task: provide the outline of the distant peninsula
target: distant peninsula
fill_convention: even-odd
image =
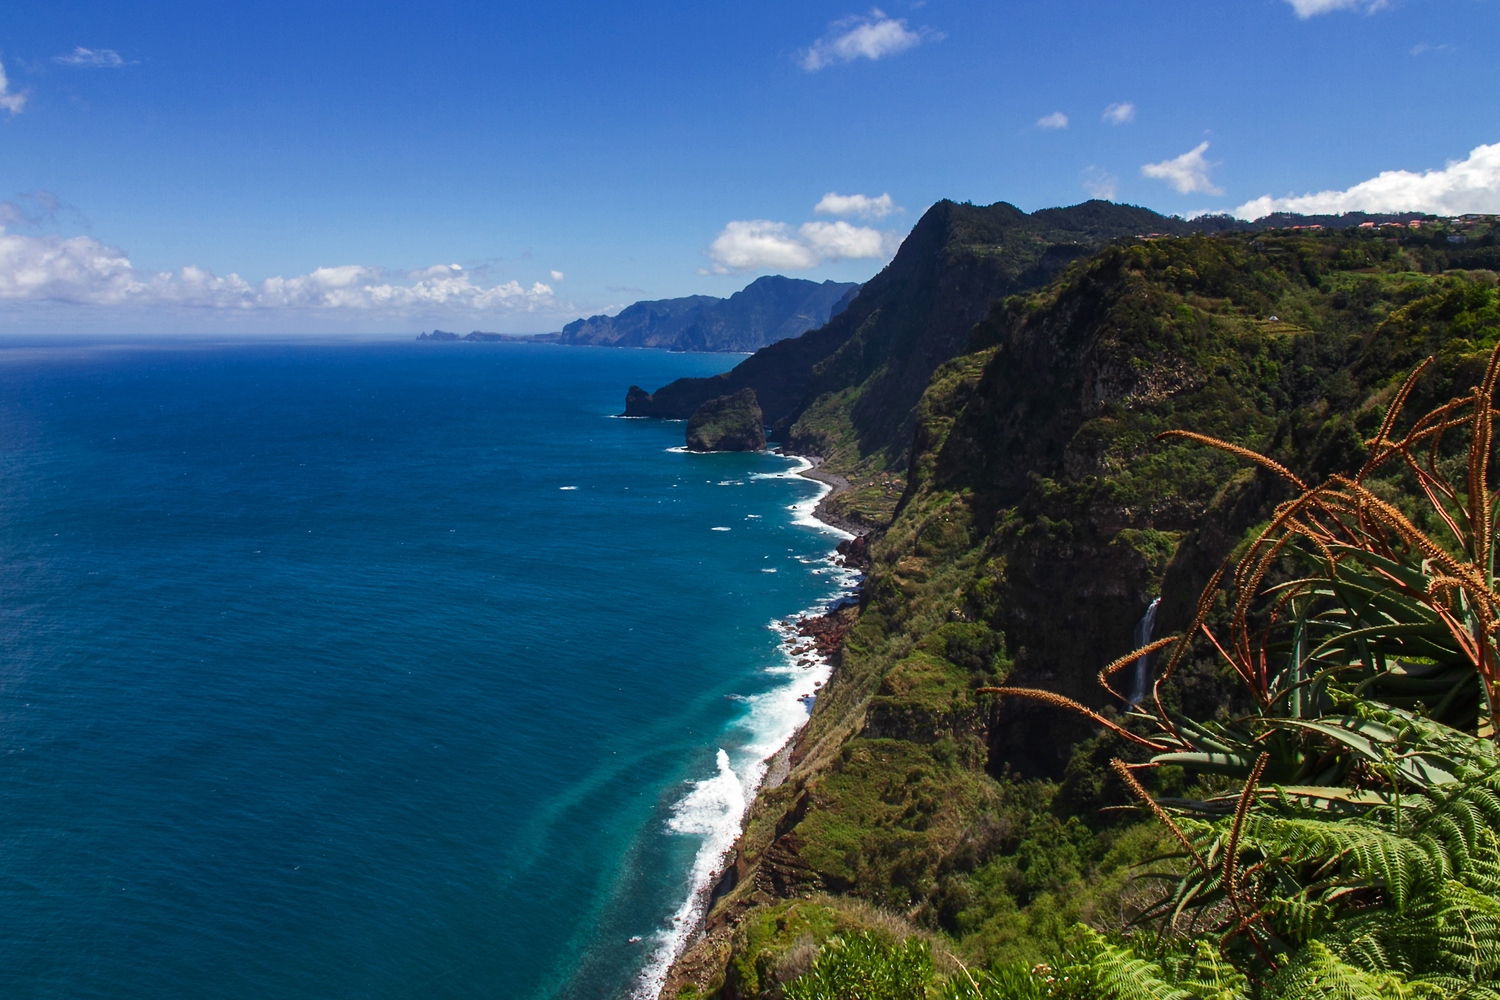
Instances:
[[[727,299],[698,295],[681,298],[635,302],[614,316],[598,315],[568,323],[557,337],[562,344],[654,348],[698,352],[750,352],[820,327],[846,307],[861,287],[858,283],[828,281],[818,282],[775,275],[762,277]]]

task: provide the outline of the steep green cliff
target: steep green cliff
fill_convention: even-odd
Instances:
[[[1131,749],[1036,701],[996,703],[972,691],[997,681],[1055,691],[1111,713],[1093,679],[1101,666],[1135,646],[1134,628],[1159,594],[1158,635],[1183,626],[1209,575],[1284,494],[1283,486],[1222,452],[1155,436],[1166,428],[1189,428],[1265,452],[1311,482],[1359,463],[1404,371],[1430,353],[1440,362],[1415,390],[1414,409],[1474,383],[1500,334],[1499,253],[1490,224],[1478,223],[1452,243],[1458,224],[1411,230],[1278,231],[1126,241],[1074,262],[1045,289],[997,301],[967,334],[966,352],[936,367],[915,410],[907,486],[891,523],[875,535],[863,607],[828,686],[795,747],[789,780],[760,794],[703,937],[679,966],[668,989],[719,990],[726,996],[772,996],[778,967],[796,970],[795,949],[822,926],[869,926],[884,912],[971,964],[1049,957],[1076,920],[1115,930],[1132,908],[1128,868],[1158,848],[1161,829],[1117,808],[1129,802],[1103,763]],[[1187,664],[1167,691],[1168,702],[1195,717],[1211,718],[1239,694],[1212,660]],[[1160,792],[1183,778],[1168,769],[1154,773]],[[840,451],[846,470],[869,456]]]

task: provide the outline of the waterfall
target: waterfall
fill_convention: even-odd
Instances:
[[[1144,700],[1148,692],[1150,680],[1150,658],[1148,654],[1137,660],[1135,666],[1134,679],[1129,699],[1130,705],[1137,705]],[[1152,641],[1157,610],[1160,600],[1160,596],[1151,601],[1146,611],[1135,627],[1134,634],[1135,648],[1140,648]]]

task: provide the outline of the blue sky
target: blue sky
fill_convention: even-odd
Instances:
[[[432,327],[538,332],[645,297],[729,293],[763,272],[857,281],[877,272],[924,209],[940,197],[1041,208],[1103,195],[1173,213],[1283,207],[1260,199],[1319,194],[1290,207],[1500,210],[1500,0],[1211,0],[883,3],[579,3],[85,3],[57,1],[0,8],[0,331],[413,331]]]

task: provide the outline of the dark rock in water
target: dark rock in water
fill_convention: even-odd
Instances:
[[[431,333],[423,333],[418,335],[417,340],[422,341],[457,341],[462,339],[457,333],[438,329],[434,329]]]
[[[732,394],[709,400],[695,410],[689,420],[686,435],[686,447],[692,451],[754,451],[765,449],[764,418],[753,389],[746,388]]]
[[[642,411],[649,410],[652,398],[652,394],[638,386],[632,384],[627,391],[625,416],[639,416],[654,415]]]
[[[868,539],[866,535],[858,535],[852,539],[841,541],[835,549],[843,558],[845,566],[867,568],[871,565],[869,550]]]

